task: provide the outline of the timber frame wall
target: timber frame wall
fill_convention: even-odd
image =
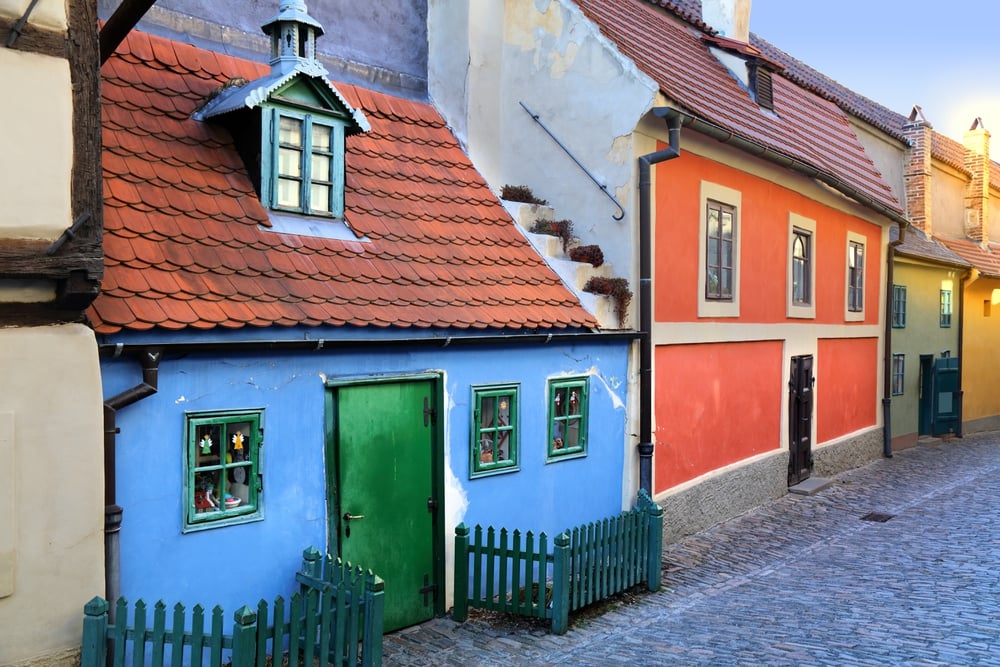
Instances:
[[[98,22],[95,3],[91,0],[70,0],[67,4],[67,32],[41,28],[26,22],[9,48],[68,60],[73,92],[73,154],[71,191],[72,223],[59,239],[0,239],[0,280],[48,280],[55,283],[57,296],[53,303],[0,303],[0,320],[9,325],[31,326],[80,320],[83,312],[97,295],[103,271],[102,233],[101,115]],[[0,16],[0,45],[5,45],[17,21]]]

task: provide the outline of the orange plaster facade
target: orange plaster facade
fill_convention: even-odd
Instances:
[[[876,423],[876,401],[872,398],[878,396],[877,378],[873,370],[878,366],[878,338],[858,338],[854,339],[823,339],[819,341],[816,370],[816,423],[817,441],[824,442],[872,425]]]
[[[773,341],[727,344],[666,345],[657,347],[655,357],[656,383],[657,445],[655,449],[656,478],[661,488],[669,488],[705,473],[775,448],[779,444],[782,391],[782,343]]]
[[[789,356],[813,354],[817,390],[813,414],[813,449],[830,440],[876,424],[879,401],[879,337],[865,336],[859,327],[878,325],[882,287],[882,227],[781,185],[689,152],[655,167],[654,322],[660,333],[654,337],[654,492],[660,492],[760,454],[786,448]],[[700,220],[705,182],[739,193],[736,231],[740,247],[735,281],[739,309],[730,316],[699,317]],[[789,317],[787,290],[792,213],[813,222],[813,316]],[[865,242],[864,311],[853,319],[846,309],[848,238]]]

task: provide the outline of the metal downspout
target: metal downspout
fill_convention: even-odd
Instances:
[[[639,455],[639,484],[641,489],[652,495],[652,458],[654,447],[652,428],[652,308],[652,269],[651,190],[651,166],[680,156],[680,131],[682,118],[676,110],[669,108],[656,108],[652,110],[656,116],[666,118],[669,135],[668,148],[639,157],[639,240],[640,292],[639,296],[640,336],[639,372],[640,376],[640,422],[638,451]]]
[[[892,389],[892,319],[894,268],[894,260],[895,248],[904,242],[905,228],[904,224],[899,224],[899,237],[896,241],[890,242],[887,252],[886,273],[886,303],[884,320],[883,391],[882,403],[883,431],[883,457],[888,458],[893,458],[892,447],[891,411]]]
[[[964,360],[964,331],[965,309],[965,291],[970,280],[975,272],[971,269],[966,271],[960,280],[959,299],[958,338],[959,377],[958,384],[959,406],[958,426],[957,437],[963,437],[964,407],[964,384],[963,380],[965,363]]]
[[[110,603],[110,614],[114,614],[115,602],[120,595],[120,545],[119,534],[122,520],[123,508],[116,503],[116,437],[118,430],[116,423],[116,413],[118,409],[139,401],[157,392],[158,382],[158,366],[163,353],[159,350],[148,349],[139,353],[139,360],[142,367],[142,383],[124,391],[112,397],[104,402],[104,461],[105,483],[105,574],[106,587],[105,597]]]

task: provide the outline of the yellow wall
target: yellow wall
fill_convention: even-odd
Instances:
[[[1000,279],[980,278],[967,284],[965,295],[964,343],[962,366],[962,377],[964,396],[963,423],[968,425],[968,431],[989,430],[1000,427],[1000,325]]]
[[[104,595],[103,564],[103,496],[102,391],[95,337],[89,328],[78,324],[58,326],[0,329],[0,358],[5,390],[0,393],[0,637],[0,666],[68,649],[79,648],[83,605],[96,595]]]

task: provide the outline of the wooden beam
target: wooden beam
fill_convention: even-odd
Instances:
[[[100,33],[100,63],[103,64],[117,48],[129,33],[155,3],[155,0],[123,0],[119,6],[105,24]]]

